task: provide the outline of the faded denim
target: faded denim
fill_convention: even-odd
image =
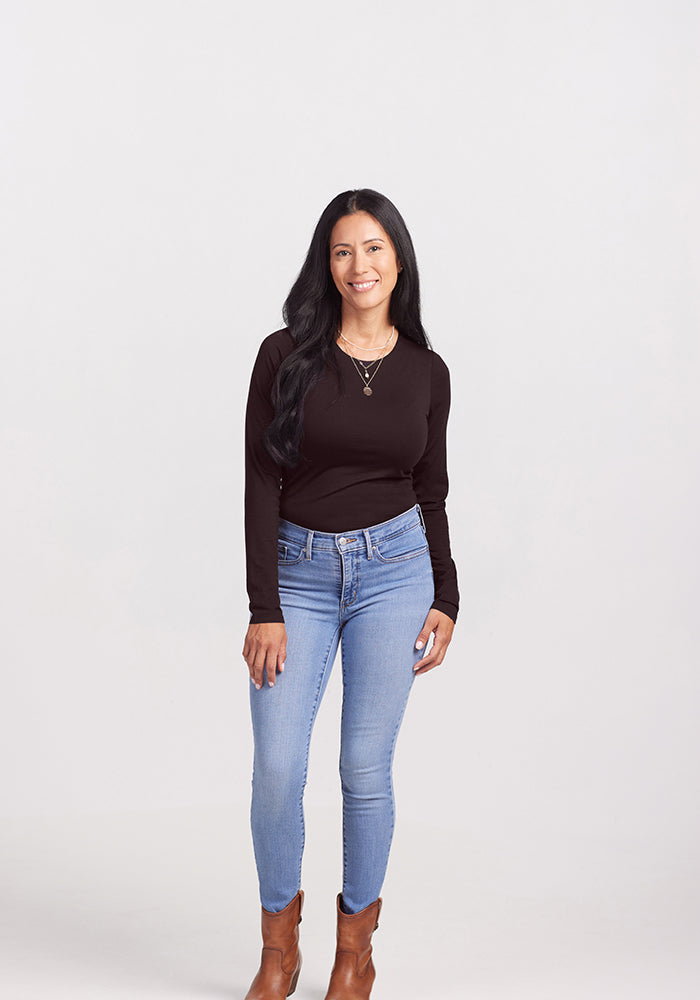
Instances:
[[[287,633],[287,659],[272,688],[265,681],[259,690],[249,683],[254,742],[251,824],[262,906],[276,913],[285,907],[300,888],[305,833],[303,803],[313,725],[340,644],[343,682],[340,771],[343,805],[343,902],[350,913],[359,912],[378,898],[384,880],[395,823],[395,811],[392,770],[396,742],[415,675],[412,667],[426,652],[413,647],[434,599],[434,580],[422,513],[418,503],[388,521],[335,534],[311,530],[280,518],[278,548],[279,592]]]

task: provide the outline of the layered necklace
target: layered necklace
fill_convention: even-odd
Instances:
[[[367,362],[357,358],[349,354],[353,364],[364,384],[363,389],[363,393],[367,396],[371,396],[373,392],[370,386],[370,382],[374,379],[384,357],[383,355],[378,359]],[[339,329],[340,337],[348,344],[361,350],[378,351],[384,350],[392,340],[395,330],[392,325],[392,330],[385,344],[377,348],[367,349],[348,340]],[[377,365],[370,377],[370,367],[375,364]],[[361,372],[358,362],[363,367]]]

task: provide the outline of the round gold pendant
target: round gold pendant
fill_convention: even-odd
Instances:
[[[369,386],[365,386],[363,390],[363,393],[367,396],[371,396],[372,394],[372,390]]]

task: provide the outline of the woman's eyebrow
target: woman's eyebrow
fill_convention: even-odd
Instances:
[[[363,241],[363,244],[369,243],[384,242],[382,238],[377,237]],[[335,249],[336,247],[343,246],[351,246],[347,243],[337,243],[330,249]]]

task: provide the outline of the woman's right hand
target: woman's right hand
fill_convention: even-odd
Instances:
[[[287,636],[285,623],[277,622],[249,624],[244,643],[242,654],[247,663],[251,679],[258,690],[262,687],[265,671],[269,686],[274,686],[277,671],[283,671],[286,658]]]

